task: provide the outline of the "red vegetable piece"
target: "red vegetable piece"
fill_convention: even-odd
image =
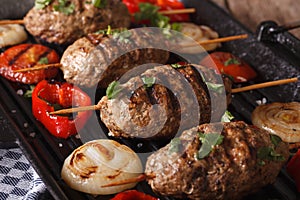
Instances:
[[[246,82],[256,77],[257,73],[246,63],[239,58],[230,53],[226,52],[214,52],[204,58],[200,63],[201,65],[213,68],[217,68],[218,71],[223,74],[226,74],[232,77],[236,83],[242,82]]]
[[[157,0],[157,1],[156,5],[160,7],[161,9],[159,10],[171,10],[180,9],[184,9],[185,7],[183,3],[177,0]],[[190,21],[190,19],[189,14],[172,14],[167,16],[169,17],[171,22],[185,22]]]
[[[125,191],[118,194],[110,200],[158,200],[160,199],[151,196],[147,194],[134,190],[127,190],[129,191]]]
[[[66,138],[76,133],[82,129],[88,119],[91,115],[91,111],[80,112],[76,115],[71,118],[67,116],[57,115],[51,115],[48,113],[55,110],[54,106],[58,105],[63,108],[73,107],[78,106],[86,106],[91,105],[91,100],[89,96],[79,88],[68,83],[49,83],[45,80],[39,82],[33,91],[32,96],[32,110],[33,114],[37,120],[41,122],[48,130],[51,134],[57,137],[62,138]]]
[[[288,163],[286,167],[286,170],[289,175],[294,179],[297,187],[298,192],[300,192],[300,149],[298,149],[297,153],[294,155]]]
[[[21,44],[8,49],[0,55],[0,74],[4,77],[12,81],[16,82],[20,82],[26,84],[35,84],[44,79],[52,78],[56,76],[58,72],[58,68],[51,68],[43,70],[23,72],[16,72],[12,71],[25,68],[29,68],[43,61],[49,63],[49,64],[54,63],[59,63],[59,56],[54,50],[42,45],[38,44]]]

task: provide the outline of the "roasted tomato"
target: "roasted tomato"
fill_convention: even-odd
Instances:
[[[56,63],[60,62],[58,54],[54,50],[42,45],[38,44],[22,44],[20,45],[14,46],[8,49],[0,55],[0,74],[4,77],[12,81],[16,82],[20,82],[26,84],[35,84],[41,81],[41,80],[51,78],[56,76],[58,72],[58,68],[51,68],[43,70],[32,71],[24,72],[15,72],[13,71],[25,68],[29,68],[34,66],[38,64],[47,64]]]
[[[217,68],[220,73],[225,74],[231,76],[236,83],[245,82],[246,82],[256,77],[257,73],[246,63],[239,58],[230,53],[226,52],[214,52],[204,58],[200,63],[201,65],[213,68]]]
[[[153,197],[144,193],[134,190],[127,190],[129,191],[122,192],[118,194],[113,198],[110,200],[158,200],[158,198]]]

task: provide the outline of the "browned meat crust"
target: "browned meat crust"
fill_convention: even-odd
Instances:
[[[154,191],[162,195],[174,196],[174,197],[204,200],[219,199],[240,199],[247,194],[252,193],[269,184],[274,182],[279,172],[289,155],[288,146],[285,142],[280,142],[275,148],[276,153],[281,154],[285,159],[281,161],[262,160],[266,163],[263,165],[257,155],[260,148],[265,147],[272,147],[273,143],[271,142],[270,135],[267,131],[248,125],[240,121],[238,122],[208,124],[204,124],[183,132],[180,138],[181,144],[184,144],[180,152],[169,153],[170,144],[169,144],[153,154],[148,159],[146,165],[145,173],[151,175],[155,175],[155,178],[149,179],[148,181]],[[207,134],[220,132],[224,137],[223,142],[215,147],[211,153],[205,158],[198,160],[194,154],[200,150],[202,144],[199,138],[198,132]]]
[[[212,112],[210,95],[219,95],[212,92],[208,94],[208,89],[200,74],[197,70],[198,66],[187,65],[176,68],[168,65],[158,66],[148,69],[143,73],[138,75],[121,85],[122,93],[126,93],[126,95],[119,95],[117,98],[109,100],[106,96],[102,98],[99,103],[100,109],[100,116],[102,121],[109,130],[111,135],[117,137],[138,137],[156,139],[162,138],[167,139],[173,137],[177,133],[197,125],[210,122]],[[158,85],[154,85],[151,89],[142,87],[142,77],[154,77]],[[218,114],[219,120],[224,111],[218,109],[215,112],[223,112]],[[153,109],[153,105],[157,105],[162,106],[161,109]],[[149,116],[152,112],[152,118]]]
[[[129,31],[128,41],[117,39],[115,39],[113,35],[89,35],[88,37],[84,37],[76,41],[66,49],[61,59],[62,69],[64,73],[64,78],[69,82],[84,87],[90,87],[97,86],[105,89],[112,81],[118,79],[127,72],[137,66],[149,63],[158,63],[165,64],[169,57],[169,53],[163,50],[152,48],[156,44],[160,44],[163,39],[158,37],[149,30],[134,29]]]
[[[89,33],[92,33],[102,29],[106,29],[109,24],[112,28],[129,27],[131,18],[126,6],[119,0],[110,0],[104,8],[97,8],[87,1],[79,0],[70,0],[75,6],[74,12],[69,15],[53,10],[53,6],[58,4],[58,0],[53,0],[50,5],[42,9],[32,8],[24,18],[25,25],[28,32],[39,39],[45,40],[50,43],[62,44],[67,45],[73,43],[77,39]]]

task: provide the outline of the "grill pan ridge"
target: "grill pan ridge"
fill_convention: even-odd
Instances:
[[[30,100],[18,95],[16,89],[27,87],[19,84],[12,83],[0,77],[1,104],[0,109],[1,118],[5,119],[8,129],[1,129],[1,131],[9,133],[13,132],[16,136],[16,142],[12,139],[13,143],[17,143],[42,179],[47,187],[53,198],[58,200],[69,199],[89,200],[96,199],[109,199],[115,195],[93,197],[92,195],[85,194],[71,189],[60,179],[60,171],[64,160],[71,152],[74,149],[82,144],[80,140],[74,136],[66,140],[56,138],[51,136],[41,123],[35,120],[31,112],[31,104]],[[300,75],[300,68],[292,61],[288,60],[286,55],[291,54],[285,49],[276,48],[276,54],[274,51],[274,46],[279,45],[275,42],[264,42],[258,41],[256,35],[252,33],[241,24],[230,16],[216,5],[210,1],[188,0],[182,0],[187,7],[195,7],[198,13],[192,14],[192,21],[198,24],[208,25],[217,31],[221,37],[240,34],[249,34],[248,39],[229,42],[222,44],[221,50],[227,51],[231,52],[241,58],[254,67],[259,74],[259,78],[247,84],[258,82],[288,78]],[[266,97],[267,102],[283,101],[300,101],[300,93],[297,92],[299,87],[295,84],[287,84],[287,85],[272,87],[233,95],[233,99],[229,109],[236,119],[243,120],[248,123],[252,123],[250,117],[253,110],[257,105],[256,101]],[[300,199],[300,197],[296,190],[295,184],[283,169],[279,175],[275,183],[264,188],[256,193],[245,198],[245,200],[256,199],[272,199],[293,200]],[[136,189],[155,196],[146,182],[142,182],[137,185]],[[92,133],[96,131],[87,129],[83,130],[88,133]],[[155,144],[150,144],[148,148],[156,148]],[[174,198],[164,197],[159,198],[169,200]],[[94,121],[90,121],[87,123],[94,123]],[[24,128],[25,123],[29,125]],[[120,141],[125,143],[128,141]]]

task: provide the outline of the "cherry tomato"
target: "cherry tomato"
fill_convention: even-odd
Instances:
[[[238,83],[242,82],[246,82],[256,77],[257,73],[246,63],[239,58],[227,52],[214,52],[204,58],[200,63],[201,65],[213,68],[217,68],[220,73],[229,75],[230,76],[234,79],[234,82]]]
[[[110,200],[158,200],[158,198],[153,197],[144,193],[134,190],[127,190],[129,191],[122,192],[118,194]]]
[[[49,64],[54,63],[59,63],[59,56],[54,50],[42,45],[38,44],[23,44],[15,46],[8,49],[0,55],[0,74],[11,81],[24,83],[25,84],[34,84],[44,79],[55,77],[57,75],[58,69],[56,68],[51,68],[44,70],[33,71],[23,72],[13,72],[16,70],[25,68],[29,68],[39,63]]]

